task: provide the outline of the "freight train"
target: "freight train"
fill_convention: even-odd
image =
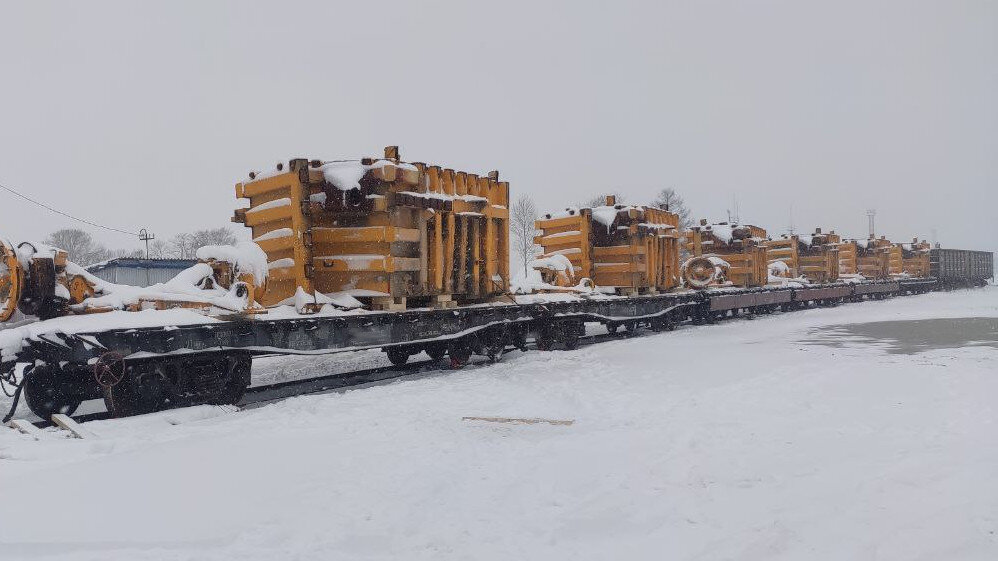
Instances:
[[[249,201],[231,219],[250,228],[253,241],[199,249],[199,262],[168,282],[143,289],[99,280],[67,259],[66,251],[34,243],[13,244],[0,240],[0,323],[10,322],[16,310],[38,321],[10,323],[0,331],[0,384],[15,391],[11,416],[22,393],[30,410],[45,420],[55,413],[71,414],[83,400],[103,399],[110,413],[121,416],[198,403],[238,403],[249,384],[253,357],[265,354],[316,354],[379,348],[398,366],[420,352],[460,367],[475,353],[497,360],[510,348],[526,349],[531,339],[539,350],[576,346],[587,322],[599,322],[611,332],[643,328],[667,330],[682,322],[708,323],[744,312],[767,313],[985,283],[994,276],[992,253],[932,248],[926,243],[895,244],[883,238],[844,240],[833,231],[772,239],[762,227],[702,221],[684,230],[671,209],[619,204],[610,196],[604,205],[545,214],[535,223],[541,251],[523,279],[511,283],[509,261],[509,185],[494,171],[479,175],[421,162],[404,163],[394,145],[382,157],[332,161],[298,158],[235,184],[235,197]]]

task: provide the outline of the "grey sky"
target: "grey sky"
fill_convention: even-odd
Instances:
[[[687,198],[695,216],[723,220],[736,195],[742,219],[780,233],[789,225],[791,204],[798,231],[820,226],[865,237],[867,208],[877,208],[878,231],[899,241],[936,230],[945,246],[998,249],[998,1],[788,2],[542,2],[282,3],[259,5],[242,2],[92,3],[4,2],[0,38],[4,83],[0,91],[0,181],[71,213],[128,229],[147,227],[162,238],[189,229],[226,225],[234,207],[233,184],[249,172],[293,155],[328,158],[377,155],[386,144],[399,144],[404,158],[481,172],[498,168],[516,193],[529,192],[542,209],[560,208],[603,191],[619,190],[634,202],[647,202],[660,187],[673,186]],[[0,191],[0,235],[16,240],[35,239],[71,223]],[[109,246],[138,248],[138,242],[121,235],[95,232]]]

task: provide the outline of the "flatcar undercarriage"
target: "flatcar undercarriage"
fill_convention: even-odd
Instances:
[[[639,329],[668,330],[683,322],[702,324],[746,313],[768,313],[937,290],[934,278],[876,282],[840,283],[802,287],[712,290],[629,297],[585,298],[543,303],[486,305],[443,310],[428,309],[332,316],[313,316],[280,320],[245,318],[191,325],[112,329],[81,333],[48,332],[25,339],[19,351],[0,364],[0,377],[23,395],[30,410],[45,420],[55,413],[72,414],[83,400],[102,399],[113,416],[126,416],[186,405],[238,403],[250,382],[252,356],[266,354],[321,354],[381,348],[394,365],[403,365],[409,357],[424,352],[435,360],[448,356],[453,367],[464,365],[474,353],[496,361],[510,348],[524,349],[531,337],[539,350],[576,347],[586,322],[602,323],[610,331]],[[8,419],[17,406],[16,398]]]

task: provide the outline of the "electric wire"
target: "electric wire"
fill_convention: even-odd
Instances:
[[[72,215],[54,208],[25,195],[1,183],[0,188],[36,205],[46,209],[52,212],[82,223],[95,227],[132,236],[141,237],[141,233],[132,232],[100,224],[84,219]]]

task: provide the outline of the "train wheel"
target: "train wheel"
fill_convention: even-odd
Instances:
[[[497,362],[505,352],[506,346],[506,339],[505,332],[501,329],[492,329],[483,334],[485,353],[491,362]]]
[[[554,338],[552,331],[550,327],[544,327],[535,334],[535,343],[538,350],[543,351],[549,351],[553,348]]]
[[[460,340],[456,340],[451,342],[448,348],[448,354],[451,360],[451,366],[454,368],[459,368],[467,364],[472,354],[472,348],[465,342]]]
[[[388,347],[385,351],[390,362],[395,366],[402,366],[406,364],[410,355],[409,354],[408,350],[400,346]]]
[[[435,360],[439,360],[443,358],[447,350],[446,346],[441,344],[431,345],[426,347],[424,351],[431,359]]]
[[[142,412],[138,399],[138,394],[135,380],[129,376],[124,360],[121,354],[112,351],[103,354],[93,366],[94,378],[103,390],[106,410],[115,417],[123,417],[137,414]]]
[[[25,400],[30,410],[39,417],[45,420],[49,420],[53,414],[59,413],[70,415],[79,407],[81,401],[68,394],[60,383],[58,370],[51,367],[35,367],[24,379],[24,388]]]
[[[251,382],[252,358],[250,355],[238,355],[230,357],[225,361],[228,372],[227,379],[223,391],[218,400],[219,404],[228,404],[235,405],[242,399]]]
[[[113,386],[104,388],[104,399],[106,409],[115,417],[124,417],[144,413],[143,408],[139,401],[134,382],[128,379],[125,379]]]

